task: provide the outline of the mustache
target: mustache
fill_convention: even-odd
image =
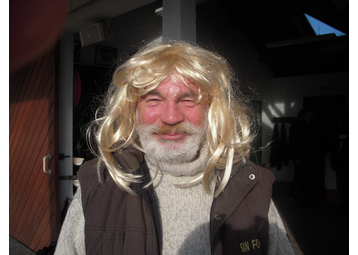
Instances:
[[[194,124],[184,122],[171,126],[173,125],[164,125],[166,124],[160,125],[151,125],[146,127],[148,132],[151,133],[159,135],[184,133],[190,135],[192,135],[198,132],[198,128],[197,128],[193,125]]]

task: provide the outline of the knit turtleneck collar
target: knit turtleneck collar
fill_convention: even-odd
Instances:
[[[211,182],[211,192],[207,193],[199,182],[194,180],[199,178],[205,168],[209,158],[208,147],[206,146],[201,149],[197,159],[192,162],[179,164],[157,163],[146,154],[145,157],[152,178],[159,209],[159,218],[162,228],[162,254],[187,254],[195,253],[200,250],[200,254],[210,254],[210,210],[213,198],[214,186],[214,182]],[[159,166],[158,175],[155,179],[156,170]]]
[[[192,176],[197,174],[203,172],[209,159],[208,146],[206,145],[201,148],[199,155],[197,159],[191,162],[182,163],[178,164],[173,164],[162,162],[158,162],[153,159],[149,155],[145,154],[145,159],[147,163],[149,169],[153,171],[159,167],[159,172],[164,175],[167,174],[174,176]]]

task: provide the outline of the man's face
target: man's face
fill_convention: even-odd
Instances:
[[[314,113],[310,112],[308,112],[304,115],[304,119],[307,123],[312,124],[313,124],[314,120]]]
[[[137,104],[137,117],[138,125],[137,130],[143,147],[146,151],[159,161],[172,162],[185,162],[193,160],[199,149],[206,132],[206,104],[197,104],[197,89],[195,85],[185,78],[184,79],[191,89],[190,89],[178,78],[173,75],[169,78],[165,80],[154,90],[143,96]]]

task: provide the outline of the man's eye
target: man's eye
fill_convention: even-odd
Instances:
[[[181,100],[181,103],[187,106],[194,106],[195,105],[195,101],[190,99],[183,99],[185,100]]]
[[[161,100],[157,98],[149,98],[151,99],[147,99],[146,102],[149,104],[156,104],[160,102]]]

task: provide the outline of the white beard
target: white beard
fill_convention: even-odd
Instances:
[[[186,129],[190,130],[190,134],[186,134],[183,139],[175,140],[167,140],[159,139],[157,135],[153,131],[159,127],[156,125],[150,125],[138,124],[137,131],[141,145],[145,152],[151,157],[159,163],[161,162],[166,163],[175,164],[194,161],[198,157],[199,151],[202,146],[203,141],[206,135],[206,120],[201,126],[197,127],[194,126],[190,123],[183,123]]]

